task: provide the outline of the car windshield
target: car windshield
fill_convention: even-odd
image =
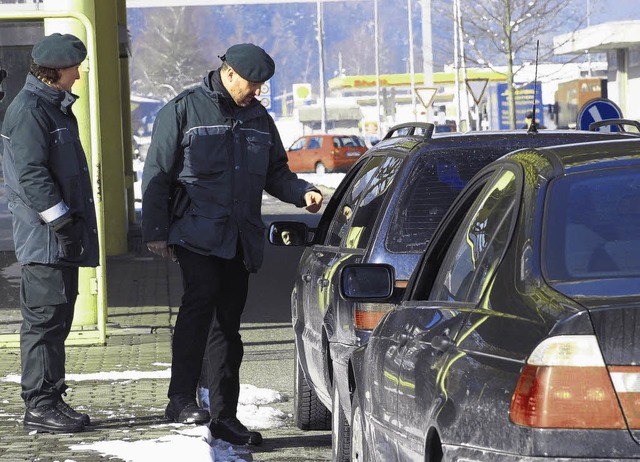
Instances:
[[[572,174],[555,180],[550,186],[544,218],[543,243],[543,258],[545,275],[549,280],[572,282],[594,280],[634,278],[640,277],[640,169],[636,168],[602,170],[588,173]]]

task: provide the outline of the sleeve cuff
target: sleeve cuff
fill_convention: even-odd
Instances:
[[[50,208],[39,213],[40,217],[48,224],[52,223],[52,222],[68,213],[69,209],[67,205],[61,200],[59,203]]]

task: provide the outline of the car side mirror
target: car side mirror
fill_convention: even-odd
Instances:
[[[309,241],[310,229],[306,224],[301,222],[278,221],[270,224],[269,229],[268,238],[270,243],[277,246],[297,246],[306,245]]]
[[[392,266],[385,264],[363,264],[352,264],[346,265],[342,268],[340,278],[340,293],[343,298],[347,300],[385,300],[392,296],[394,289],[394,270]]]

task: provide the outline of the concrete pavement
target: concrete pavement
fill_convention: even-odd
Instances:
[[[20,375],[20,357],[18,348],[0,349],[0,461],[85,461],[104,460],[98,453],[70,450],[71,445],[117,440],[135,441],[171,435],[173,427],[163,419],[169,376],[136,380],[130,379],[93,379],[68,382],[71,387],[66,398],[68,403],[91,416],[93,424],[86,432],[72,435],[30,434],[22,429],[23,404],[18,383],[14,381]],[[76,374],[121,373],[127,377],[126,371],[153,372],[169,368],[171,335],[182,293],[178,264],[152,256],[141,243],[139,229],[133,229],[130,234],[128,255],[107,258],[108,312],[107,344],[103,346],[83,346],[67,347],[67,378]],[[266,259],[265,266],[257,276],[252,276],[249,300],[241,332],[245,343],[245,356],[241,373],[241,382],[276,390],[292,398],[293,390],[293,340],[288,302],[289,292],[278,290],[276,305],[271,315],[265,310],[264,288],[284,279],[288,289],[301,249],[274,248],[268,245],[266,252],[289,252],[287,258],[278,253],[276,258]],[[285,428],[264,431],[265,443],[242,457],[248,461],[313,461],[330,460],[331,437],[329,432],[301,432],[290,423]],[[287,414],[293,413],[291,400],[273,405]],[[4,323],[9,311],[0,310],[0,324]]]

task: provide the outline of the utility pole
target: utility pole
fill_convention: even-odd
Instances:
[[[421,0],[422,16],[422,39],[423,61],[423,65],[424,85],[428,87],[433,87],[433,56],[432,35],[431,12],[431,0]]]
[[[375,62],[376,84],[376,104],[377,110],[378,132],[378,136],[381,136],[382,130],[381,115],[380,92],[380,74],[379,51],[379,30],[378,7],[378,0],[374,0],[374,31],[375,53]]]
[[[411,80],[411,90],[412,106],[412,110],[414,121],[417,121],[417,106],[415,84],[415,74],[414,51],[413,37],[412,4],[412,0],[407,0],[408,21],[409,41],[409,64]]]
[[[325,90],[324,67],[324,51],[323,38],[324,34],[323,27],[323,2],[319,0],[317,2],[317,33],[319,53],[319,92],[321,112],[321,133],[326,133],[326,101]]]

